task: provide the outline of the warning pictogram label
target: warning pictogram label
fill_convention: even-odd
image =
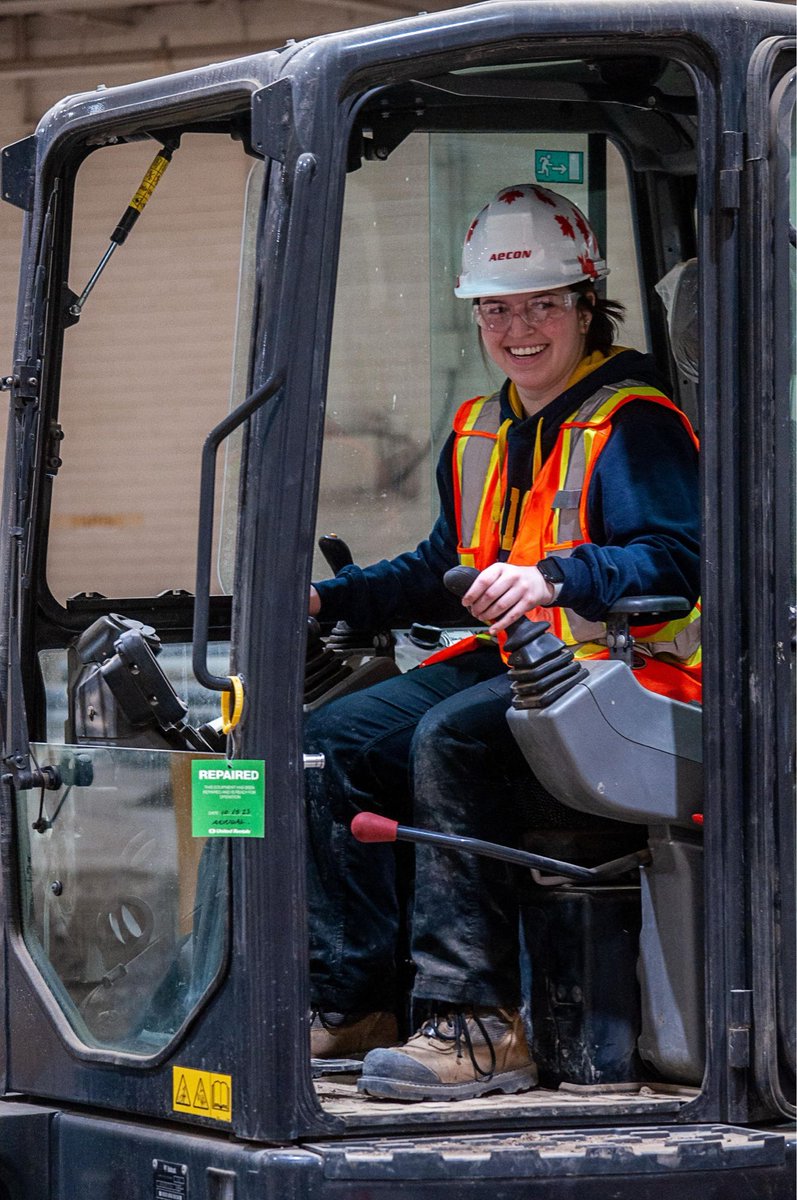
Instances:
[[[227,1122],[232,1121],[232,1081],[230,1076],[176,1066],[173,1070],[173,1099],[172,1106],[174,1111],[190,1114]]]

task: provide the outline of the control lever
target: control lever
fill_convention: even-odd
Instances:
[[[353,564],[353,558],[347,543],[337,535],[332,534],[319,537],[318,545],[325,560],[335,576],[346,566]]]
[[[547,707],[587,675],[586,668],[576,661],[573,654],[560,639],[550,632],[549,623],[544,621],[533,622],[525,615],[508,624],[505,648],[509,655],[508,662],[513,694],[512,706],[519,709]],[[443,578],[446,587],[461,598],[467,591],[479,573],[475,568],[458,566],[446,572]]]
[[[355,839],[363,843],[385,843],[399,840],[417,843],[424,843],[490,858],[535,870],[539,870],[581,881],[592,881],[619,876],[651,860],[649,851],[644,849],[594,867],[587,867],[465,836],[448,834],[402,825],[396,821],[371,812],[362,811],[353,818],[350,828]]]
[[[518,649],[545,632],[549,627],[548,622],[532,622],[524,615],[507,625],[506,632],[508,649]],[[480,573],[476,568],[464,566],[457,566],[450,569],[444,574],[443,581],[448,590],[460,598],[464,596]],[[514,644],[509,646],[510,639]]]
[[[393,638],[389,630],[354,629],[346,622],[342,620],[337,622],[327,637],[326,642],[328,648],[344,660],[357,656],[393,657]],[[336,534],[322,535],[318,540],[318,545],[325,560],[336,576],[343,568],[353,564],[353,558],[347,543]]]

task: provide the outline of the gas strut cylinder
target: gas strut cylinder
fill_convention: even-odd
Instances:
[[[81,294],[69,307],[70,314],[78,319],[88,297],[117,247],[123,243],[149,200],[170,162],[178,143],[170,143],[163,146],[151,163],[138,188],[110,237],[110,244]]]

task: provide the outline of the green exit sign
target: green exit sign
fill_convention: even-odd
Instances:
[[[584,180],[584,152],[578,151],[537,149],[535,153],[535,171],[536,181],[547,185],[566,184],[582,184]]]

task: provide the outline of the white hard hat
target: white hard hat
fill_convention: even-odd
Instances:
[[[462,298],[515,294],[545,290],[603,278],[609,273],[592,229],[579,208],[560,194],[537,185],[521,184],[502,189],[478,214],[468,230],[463,248],[462,269],[455,287],[455,296]]]

